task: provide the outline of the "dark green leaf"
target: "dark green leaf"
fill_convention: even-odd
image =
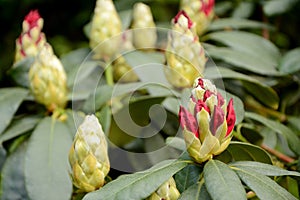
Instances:
[[[270,164],[272,164],[272,162],[271,158],[267,152],[259,147],[255,145],[247,143],[232,141],[228,147],[218,158],[218,159],[223,160],[222,157],[223,156],[227,157],[230,156],[232,161],[255,161]],[[228,160],[228,158],[225,159]]]
[[[49,117],[45,117],[38,125],[32,134],[29,141],[27,151],[25,157],[25,177],[26,187],[29,196],[31,200],[50,199],[68,199],[71,197],[72,189],[72,183],[68,171],[68,154],[72,141],[71,135],[67,126],[63,123]]]
[[[285,54],[280,62],[279,67],[280,72],[287,73],[291,73],[291,74],[296,72],[300,70],[300,48],[296,48],[292,50]]]
[[[220,161],[216,160],[210,160],[205,164],[204,169],[204,174],[205,184],[208,192],[212,198],[212,199],[217,200],[221,199],[224,200],[226,199],[231,200],[237,200],[246,199],[246,193],[244,189],[240,180],[234,171],[227,166],[227,165]]]
[[[156,165],[148,170],[128,175],[123,175],[113,181],[109,183],[99,190],[94,192],[89,193],[82,199],[85,200],[120,200],[128,199],[133,200],[139,200],[144,199],[147,197],[172,176],[187,165],[186,161],[167,160],[160,163]]]
[[[246,170],[238,168],[234,168],[235,171],[244,183],[251,188],[260,199],[284,200],[296,200],[296,198],[291,194],[275,182],[268,177],[256,172],[252,170]]]
[[[29,80],[28,73],[30,68],[34,61],[34,57],[28,57],[14,64],[10,70],[8,71],[8,75],[10,75],[14,82],[20,86],[27,88],[29,88],[30,82],[29,84]]]
[[[250,161],[240,161],[238,162],[234,162],[230,164],[230,166],[240,168],[238,169],[246,170],[244,171],[250,170],[254,171],[263,175],[270,176],[300,176],[300,174],[299,172],[291,171],[268,164],[258,162]]]
[[[177,173],[176,173],[175,177],[177,189],[182,193],[184,191],[188,188],[197,183],[200,177],[201,170],[199,166],[192,165],[188,165],[183,169]]]
[[[190,187],[182,193],[178,200],[210,200],[212,199],[207,191],[205,184],[198,183],[196,184],[195,184]]]
[[[4,88],[0,89],[0,114],[1,112],[0,119],[0,134],[2,133],[5,128],[9,125],[14,115],[21,103],[28,94],[28,90],[20,88]]]
[[[281,123],[264,117],[255,113],[246,112],[245,115],[245,117],[252,119],[259,122],[263,124],[269,128],[280,134],[285,138],[288,143],[290,148],[298,155],[300,155],[300,140],[297,136],[297,135],[293,133],[290,129]]]
[[[263,103],[270,107],[275,109],[278,107],[279,103],[279,98],[276,92],[270,87],[264,84],[256,79],[241,73],[236,72],[227,68],[221,67],[210,67],[212,68],[207,68],[205,71],[205,77],[212,79],[237,79],[242,81],[246,89],[255,97]]]
[[[236,8],[234,10],[232,14],[232,17],[237,18],[249,18],[253,12],[255,7],[255,4],[252,2],[240,2]]]
[[[1,191],[2,194],[0,199],[5,200],[20,199],[25,200],[29,199],[25,186],[24,171],[24,159],[27,146],[27,143],[23,143],[23,144],[19,146],[17,150],[10,155],[7,159],[3,167],[1,177],[2,178]]]
[[[27,132],[28,131],[32,130],[34,128],[41,118],[37,116],[25,116],[24,118],[13,120],[9,127],[6,130],[0,137],[0,143],[11,139]]]

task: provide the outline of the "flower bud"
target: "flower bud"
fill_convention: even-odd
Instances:
[[[180,8],[185,11],[196,24],[196,30],[198,35],[200,35],[206,30],[214,16],[214,4],[215,4],[214,0],[181,0],[180,4]]]
[[[179,118],[188,152],[190,155],[196,162],[201,163],[212,158],[214,155],[218,155],[226,149],[230,142],[232,137],[232,131],[234,127],[236,119],[235,112],[233,106],[233,99],[230,100],[226,107],[226,101],[219,92],[218,94],[216,87],[209,80],[198,78],[195,82],[187,109],[181,106],[179,113]]]
[[[146,200],[176,200],[179,198],[180,194],[176,187],[176,185],[175,180],[171,177],[168,181],[161,185],[154,193],[149,196]]]
[[[74,186],[78,188],[81,192],[90,192],[100,188],[105,184],[105,178],[108,173],[110,169],[110,165],[108,156],[107,151],[107,143],[101,126],[97,118],[93,115],[86,116],[84,121],[79,127],[77,131],[72,145],[69,154],[69,160],[72,170],[71,174]]]
[[[133,34],[133,42],[134,46],[138,49],[150,48],[154,48],[156,43],[157,37],[157,35],[155,27],[156,27],[153,18],[150,7],[145,4],[141,3],[137,3],[134,5],[133,12],[133,20],[132,24]]]
[[[90,46],[94,51],[94,59],[102,59],[106,61],[110,60],[115,56],[119,49],[121,41],[121,37],[120,34],[122,30],[121,20],[120,19],[112,1],[113,0],[97,0],[93,18],[91,23],[90,42]]]
[[[172,32],[169,32],[168,43],[165,55],[168,66],[164,68],[165,74],[168,81],[174,86],[178,88],[191,87],[194,81],[197,77],[202,76],[207,59],[206,59],[204,50],[199,41],[198,37],[195,32],[195,25],[184,11],[180,11],[173,20]]]
[[[46,106],[47,110],[52,112],[57,108],[64,108],[66,104],[67,100],[67,83],[66,85],[67,80],[65,72],[61,62],[54,54],[51,46],[47,42],[37,56],[29,71],[30,88],[34,96],[36,101]]]
[[[138,77],[135,73],[131,66],[130,67],[123,56],[119,56],[112,64],[113,70],[113,76],[115,81],[127,82],[134,82],[138,81]]]
[[[22,26],[23,29],[21,34],[17,40],[16,41],[16,46],[15,63],[29,56],[36,56],[41,49],[42,49],[46,42],[45,34],[41,31],[43,27],[43,20],[40,16],[37,10],[34,10],[29,12],[29,13],[24,19]]]

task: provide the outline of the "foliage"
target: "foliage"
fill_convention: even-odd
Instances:
[[[217,16],[213,20],[204,34],[198,37],[209,59],[204,70],[204,77],[213,81],[226,100],[233,98],[236,122],[232,140],[227,149],[220,154],[203,163],[197,163],[188,155],[179,122],[178,115],[180,105],[186,105],[191,94],[191,88],[175,88],[167,80],[164,73],[165,61],[165,52],[168,32],[171,27],[170,19],[178,12],[179,1],[169,0],[167,1],[146,1],[151,7],[157,27],[158,41],[157,48],[145,51],[134,49],[124,51],[122,55],[139,80],[131,82],[117,81],[112,82],[111,63],[93,59],[93,51],[86,45],[63,54],[59,58],[66,72],[68,91],[68,102],[66,108],[50,111],[36,101],[30,89],[28,73],[35,57],[28,57],[6,69],[2,66],[5,75],[0,90],[0,139],[1,199],[142,199],[146,198],[171,177],[174,177],[181,199],[300,199],[300,128],[299,124],[300,104],[300,55],[299,47],[291,45],[286,41],[294,41],[293,35],[275,21],[281,17],[288,24],[288,12],[293,12],[293,5],[299,8],[299,0],[281,1],[228,1],[224,0],[216,1],[215,11]],[[85,116],[93,113],[98,118],[107,137],[111,167],[106,184],[98,190],[88,193],[82,193],[75,188],[70,177],[71,169],[68,162],[68,155],[75,133]],[[129,29],[132,18],[132,5],[137,1],[114,1],[123,25],[123,30]],[[89,39],[90,22],[81,30]],[[259,12],[262,18],[256,17]]]

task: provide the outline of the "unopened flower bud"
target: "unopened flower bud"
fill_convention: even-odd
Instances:
[[[30,88],[34,96],[36,101],[46,106],[49,111],[53,111],[57,108],[64,108],[66,104],[67,100],[67,83],[66,85],[67,80],[65,72],[61,62],[54,54],[51,46],[47,42],[37,56],[29,71]]]
[[[16,46],[15,63],[29,56],[36,56],[46,43],[46,39],[44,33],[42,32],[41,31],[43,27],[43,20],[40,16],[37,10],[34,10],[29,12],[29,13],[24,19],[22,26],[23,29],[21,34],[17,40],[16,41]]]
[[[185,11],[196,24],[196,26],[197,34],[200,35],[206,30],[214,16],[214,4],[215,4],[214,0],[181,0],[180,4],[180,8]]]
[[[79,126],[69,153],[69,160],[72,170],[71,174],[74,186],[78,188],[81,192],[90,192],[98,189],[105,184],[105,178],[108,173],[110,169],[110,165],[108,156],[107,151],[107,144],[106,139],[101,126],[97,118],[93,115],[89,115],[85,117],[84,122]]]
[[[120,56],[112,63],[114,80],[117,82],[117,81],[126,82],[134,82],[138,81],[138,76],[137,76],[132,68],[127,62],[123,56]]]
[[[194,81],[197,77],[202,76],[207,59],[203,48],[200,43],[195,31],[195,25],[193,22],[184,11],[180,11],[175,17],[173,21],[172,31],[169,33],[167,49],[165,54],[168,66],[164,68],[167,80],[174,86],[178,88],[191,87]]]
[[[156,43],[157,37],[157,35],[155,27],[156,27],[153,18],[150,7],[145,4],[141,3],[137,3],[134,5],[133,12],[133,20],[132,24],[133,34],[133,43],[134,45],[137,49],[154,48]]]
[[[209,80],[200,78],[196,79],[188,107],[187,109],[181,106],[180,108],[179,115],[180,124],[183,130],[183,133],[188,153],[196,162],[201,163],[212,158],[214,155],[218,155],[226,149],[230,142],[232,137],[232,131],[234,127],[236,119],[235,112],[233,106],[233,101],[231,98],[227,106],[225,99],[218,93],[216,87]]]
[[[180,194],[176,187],[176,185],[175,180],[171,177],[168,181],[161,185],[154,193],[149,196],[146,200],[176,200],[179,198]]]
[[[122,30],[122,26],[121,21],[115,8],[112,0],[97,0],[93,18],[91,23],[90,42],[90,46],[94,51],[94,59],[102,59],[107,61],[113,58],[118,52],[120,45],[122,39],[120,34]]]

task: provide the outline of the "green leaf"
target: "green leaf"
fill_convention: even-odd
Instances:
[[[220,59],[228,63],[233,65],[237,68],[259,74],[271,76],[272,75],[277,76],[281,74],[275,69],[277,65],[273,64],[272,65],[260,55],[254,55],[250,53],[246,52],[242,52],[238,50],[233,49],[224,47],[217,47],[205,45],[207,51],[209,56],[214,57],[212,58]]]
[[[227,165],[220,161],[216,160],[210,160],[205,164],[204,169],[204,177],[205,183],[207,190],[212,198],[212,199],[217,200],[221,199],[224,200],[226,199],[231,200],[237,200],[246,199],[246,193],[244,189],[240,180],[233,170],[228,167]]]
[[[111,115],[112,115],[111,111],[111,107],[108,105],[107,105],[103,107],[100,112],[97,112],[96,115],[98,117],[99,121],[102,126],[103,130],[105,134],[108,134],[111,124]]]
[[[290,148],[298,155],[300,155],[300,140],[297,136],[297,135],[293,133],[294,132],[281,123],[273,120],[268,119],[262,116],[255,113],[246,112],[245,115],[245,117],[252,119],[259,122],[276,132],[280,134],[285,138],[288,143]]]
[[[241,73],[239,73],[224,67],[210,67],[212,68],[207,68],[205,71],[205,77],[212,79],[236,79],[240,80],[248,91],[255,97],[267,106],[272,108],[277,109],[277,108],[279,104],[279,98],[276,92],[270,87],[264,84],[256,79]]]
[[[278,65],[278,61],[281,55],[278,48],[272,43],[268,40],[262,37],[252,33],[240,31],[220,31],[218,32],[214,32],[209,34],[205,36],[205,38],[216,41],[220,42],[230,47],[234,50],[238,51],[247,55],[251,55],[262,59],[259,61],[267,66],[264,67],[269,69],[274,70],[277,65]]]
[[[275,182],[268,177],[256,172],[252,170],[246,170],[238,168],[234,168],[235,171],[243,182],[253,190],[258,197],[258,198],[262,199],[283,200],[296,200],[296,198],[291,194]]]
[[[279,66],[279,71],[285,73],[289,73],[291,74],[296,72],[300,70],[300,48],[298,47],[286,53],[281,60]]]
[[[13,138],[21,135],[33,129],[39,121],[41,118],[37,116],[25,116],[24,118],[13,120],[9,127],[6,130],[1,136],[0,134],[0,143],[2,143]]]
[[[232,14],[232,17],[237,18],[249,18],[253,12],[255,7],[255,4],[252,2],[239,2],[237,7],[234,10]]]
[[[72,138],[74,137],[76,133],[78,128],[82,123],[84,121],[85,115],[83,112],[79,111],[72,110],[68,110],[66,111],[67,117],[67,121],[66,119],[65,123],[69,129],[69,132]]]
[[[263,163],[251,161],[238,161],[240,162],[236,162],[230,163],[230,166],[240,168],[238,169],[247,170],[245,171],[250,170],[254,171],[263,175],[270,176],[300,176],[300,173],[298,172],[293,171],[289,171],[285,169],[272,165]]]
[[[259,147],[255,145],[247,143],[232,141],[228,147],[223,153],[219,155],[218,159],[221,160],[225,159],[226,156],[226,160],[235,161],[254,161],[261,162],[269,164],[273,164],[271,158],[267,152]],[[227,159],[229,155],[230,159]]]
[[[177,189],[181,192],[185,191],[188,188],[197,183],[200,177],[201,170],[199,166],[191,165],[189,165],[187,166],[177,173],[176,173],[175,177]]]
[[[263,6],[263,10],[265,14],[269,16],[278,15],[289,11],[294,5],[294,4],[298,2],[298,0],[283,0],[285,1],[279,0],[272,0],[270,1],[265,1]]]
[[[205,184],[201,183],[196,183],[198,184],[195,184],[190,187],[182,193],[178,200],[210,200],[212,199],[207,191]]]
[[[28,94],[28,90],[20,88],[4,88],[0,89],[0,114],[1,112],[0,119],[0,134],[2,134],[3,130],[9,125],[14,115],[21,103]]]
[[[166,140],[166,144],[170,146],[179,150],[184,151],[186,150],[186,145],[184,139],[177,137],[168,137]]]
[[[122,29],[125,30],[129,29],[130,24],[132,20],[132,10],[123,10],[125,11],[118,12],[120,18],[122,23]]]
[[[147,197],[172,176],[187,165],[187,161],[166,160],[145,171],[132,174],[128,175],[123,175],[113,181],[108,183],[102,188],[97,191],[89,193],[82,200],[113,200],[111,199],[120,200],[126,199],[135,200],[139,200],[144,199]]]
[[[24,143],[19,146],[17,150],[10,155],[7,159],[3,167],[1,175],[1,194],[2,192],[1,198],[2,200],[6,200],[19,199],[25,200],[29,199],[25,186],[24,171],[24,160],[25,154],[27,147],[27,143]]]
[[[71,197],[72,189],[72,183],[68,171],[68,154],[72,141],[71,135],[67,126],[63,123],[49,117],[45,117],[38,125],[30,137],[27,150],[25,157],[25,175],[26,187],[29,196],[31,200],[50,199],[68,199]]]
[[[17,85],[27,88],[29,88],[30,83],[29,82],[29,78],[28,76],[29,70],[34,61],[34,57],[28,57],[14,64],[10,70],[9,68],[8,74],[13,80]]]

